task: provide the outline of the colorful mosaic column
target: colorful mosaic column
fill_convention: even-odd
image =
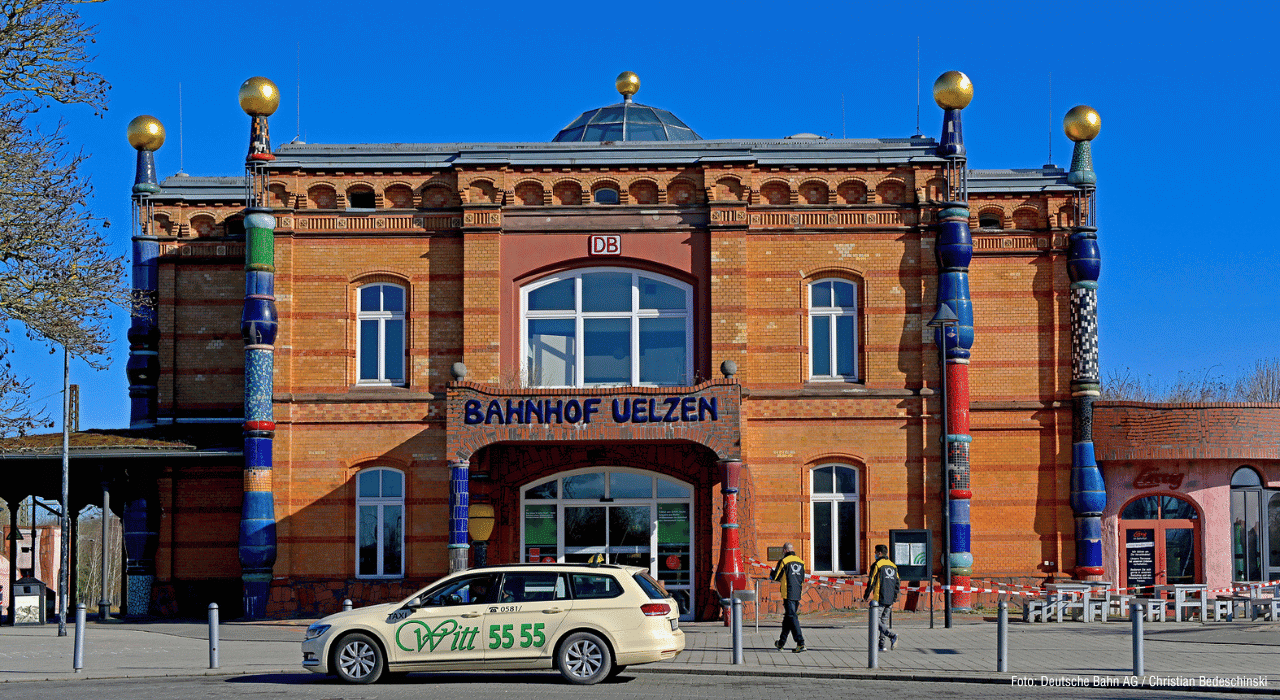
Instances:
[[[157,417],[157,386],[159,370],[157,309],[158,287],[157,257],[159,252],[157,239],[154,234],[150,196],[161,191],[157,181],[154,152],[164,144],[165,131],[158,119],[143,114],[129,122],[127,133],[129,142],[137,151],[137,164],[135,182],[133,186],[132,259],[133,289],[137,300],[133,307],[131,324],[128,334],[130,348],[126,371],[129,380],[130,412],[130,428],[154,427]]]
[[[469,460],[455,460],[449,462],[450,476],[449,509],[449,573],[466,570],[468,566],[468,554],[470,540],[468,531],[469,513]]]
[[[721,548],[719,560],[715,575],[715,585],[724,606],[734,590],[744,590],[747,586],[747,579],[740,549],[740,538],[737,511],[737,504],[742,464],[740,460],[732,459],[718,460],[721,472],[723,512],[720,524],[721,530]]]
[[[246,197],[247,201],[245,263],[246,287],[240,328],[245,346],[244,371],[244,486],[239,541],[245,617],[255,618],[264,616],[276,555],[276,526],[272,485],[274,344],[278,328],[274,291],[274,228],[276,222],[269,209],[261,207],[261,194],[266,188],[264,165],[275,158],[271,153],[266,119],[278,106],[278,92],[271,80],[255,77],[246,81],[240,88],[239,99],[242,109],[252,117],[249,153],[246,160]]]
[[[1075,518],[1076,546],[1075,578],[1096,578],[1102,576],[1101,516],[1106,504],[1105,487],[1100,470],[1096,463],[1092,434],[1093,403],[1100,394],[1098,351],[1097,291],[1100,272],[1100,253],[1096,238],[1095,195],[1096,175],[1092,168],[1090,142],[1100,131],[1100,118],[1096,111],[1082,104],[1070,110],[1064,120],[1064,130],[1075,146],[1068,182],[1078,188],[1075,198],[1075,224],[1069,237],[1068,261],[1072,355],[1073,441],[1071,483],[1071,503]]]
[[[972,85],[967,76],[957,71],[949,71],[938,78],[934,86],[935,101],[945,112],[938,154],[946,159],[949,196],[938,215],[936,255],[939,270],[937,302],[949,306],[958,318],[956,326],[939,328],[934,341],[943,348],[947,386],[948,433],[946,437],[950,555],[948,562],[953,586],[968,587],[973,571],[973,558],[971,550],[970,502],[972,495],[970,488],[969,384],[968,367],[974,335],[972,304],[969,291],[968,269],[972,257],[967,188],[967,164],[960,113],[972,100]],[[971,602],[971,593],[957,590],[952,596],[952,608],[967,609]]]

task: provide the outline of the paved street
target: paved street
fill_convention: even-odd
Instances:
[[[563,700],[584,699],[651,700],[656,697],[679,697],[686,700],[730,700],[802,697],[806,700],[847,700],[851,697],[891,697],[897,700],[935,700],[939,698],[1087,698],[1101,700],[1171,697],[1181,700],[1193,698],[1249,698],[1257,695],[1198,692],[1164,692],[1141,688],[1030,687],[1008,684],[984,684],[829,678],[799,676],[773,677],[738,677],[719,675],[626,673],[613,680],[587,687],[566,685],[554,674],[501,673],[413,674],[403,679],[366,686],[348,686],[328,678],[306,674],[265,674],[188,678],[106,680],[96,683],[58,681],[5,686],[5,696],[25,700],[94,700],[105,697],[127,697],[133,700],[159,700],[173,698],[206,698],[285,697],[303,700],[419,700],[426,695],[461,700],[519,697],[523,700]]]
[[[1127,622],[1039,624],[1009,623],[1010,674],[995,674],[995,622],[976,615],[957,616],[953,629],[928,629],[928,614],[897,614],[894,624],[902,639],[896,651],[881,654],[879,670],[866,669],[866,613],[802,618],[810,652],[799,654],[774,650],[778,622],[762,620],[759,633],[750,618],[744,629],[744,665],[733,666],[729,629],[717,623],[686,624],[687,650],[672,662],[635,667],[623,675],[633,684],[766,686],[787,678],[808,682],[916,680],[911,688],[949,680],[945,694],[996,695],[1008,688],[1013,697],[1052,692],[1080,692],[1080,688],[1044,688],[1042,678],[1087,684],[1132,682],[1130,626]],[[72,636],[57,638],[56,626],[0,628],[0,682],[13,683],[4,694],[13,697],[53,697],[38,688],[61,688],[74,696],[83,679],[170,678],[156,686],[179,688],[204,676],[211,693],[249,683],[260,690],[282,685],[299,688],[299,697],[313,697],[311,688],[327,689],[314,697],[400,697],[398,687],[353,689],[301,670],[298,644],[308,620],[268,623],[224,623],[220,629],[220,670],[208,670],[207,626],[198,622],[88,623],[84,671],[72,673]],[[1241,683],[1240,678],[1265,679],[1267,685],[1256,690],[1280,694],[1280,623],[1238,621],[1227,623],[1148,623],[1144,684],[1170,682],[1176,686],[1199,685],[1201,675],[1213,683]],[[524,674],[524,680],[510,681],[515,674],[474,675],[473,680],[492,684],[494,694],[546,684],[554,693],[579,692],[560,684],[556,674]],[[409,678],[459,685],[472,674],[414,675]],[[1091,688],[1090,697],[1102,691],[1124,697],[1133,690]],[[1033,685],[1011,686],[1014,675]],[[719,697],[698,691],[690,697]],[[31,680],[69,682],[25,684]],[[629,684],[615,688],[625,696]],[[815,686],[815,697],[826,692]]]

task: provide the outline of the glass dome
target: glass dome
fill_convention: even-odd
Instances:
[[[695,132],[670,112],[633,102],[629,100],[620,103],[585,112],[556,135],[552,142],[657,141],[688,141],[703,140]]]

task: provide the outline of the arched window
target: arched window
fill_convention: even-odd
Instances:
[[[857,297],[855,284],[843,279],[821,279],[810,284],[809,330],[810,334],[810,377],[815,380],[857,381],[858,377],[857,364]]]
[[[859,569],[859,503],[858,472],[852,467],[841,465],[827,465],[812,469],[811,502],[813,557],[813,571],[851,574]]]
[[[360,471],[356,477],[356,572],[358,577],[402,577],[404,572],[405,495],[403,472],[389,468],[373,468]]]
[[[394,284],[372,284],[361,287],[358,291],[359,304],[357,313],[359,382],[370,384],[405,384],[406,335],[405,330],[405,289]]]
[[[619,268],[596,268],[547,277],[522,288],[523,372],[527,386],[624,386],[628,385],[673,386],[689,384],[692,373],[692,286],[652,273]]]
[[[1003,228],[1002,218],[999,214],[991,212],[983,212],[979,214],[979,228],[988,229],[999,229]]]
[[[1231,479],[1232,563],[1232,579],[1239,581],[1257,581],[1272,580],[1280,576],[1280,490],[1266,489],[1259,473],[1249,466],[1242,466],[1234,472]]]
[[[372,188],[364,185],[357,185],[348,190],[347,195],[347,208],[350,210],[372,210],[376,209],[376,195]]]
[[[620,195],[618,190],[607,187],[603,187],[595,190],[594,195],[594,200],[597,204],[606,205],[617,205],[620,201]]]

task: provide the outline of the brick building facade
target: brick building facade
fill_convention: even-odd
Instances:
[[[1035,581],[1075,575],[1082,508],[1073,498],[1072,238],[1082,230],[1079,184],[1062,168],[967,170],[956,105],[947,105],[943,138],[703,140],[671,114],[637,105],[624,91],[624,103],[586,113],[552,141],[540,143],[289,145],[251,151],[251,179],[172,176],[135,196],[141,240],[134,279],[152,279],[158,302],[153,328],[131,332],[134,427],[238,425],[269,444],[266,467],[247,468],[247,456],[171,463],[156,472],[145,518],[157,534],[150,608],[167,613],[187,595],[236,601],[248,546],[265,546],[246,493],[268,494],[271,558],[262,615],[329,613],[343,599],[387,601],[471,560],[466,520],[493,506],[488,562],[607,557],[648,567],[677,594],[687,617],[715,617],[723,592],[762,572],[768,549],[790,539],[815,573],[862,574],[892,529],[944,530],[942,494],[950,493],[953,549],[972,557],[944,561],[935,543],[933,569],[985,579]],[[958,384],[951,354],[950,443],[964,442],[966,482],[943,489],[939,345],[929,322],[945,299],[956,299],[961,336],[972,326]],[[272,349],[268,419],[250,418],[245,347]],[[961,231],[971,245],[960,297],[946,295],[939,231]],[[272,343],[247,331],[250,299],[272,299]],[[270,259],[253,258],[265,232]],[[813,604],[846,602],[815,591]]]

